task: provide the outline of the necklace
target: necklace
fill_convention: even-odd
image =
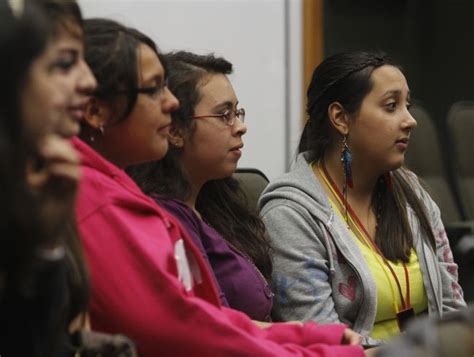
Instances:
[[[345,207],[347,224],[350,230],[349,223],[350,221],[352,223],[364,243],[371,248],[376,260],[384,271],[386,266],[392,275],[396,283],[400,297],[401,303],[401,309],[398,308],[394,295],[391,281],[386,273],[387,278],[392,289],[393,303],[400,331],[404,330],[408,321],[411,317],[415,316],[414,310],[410,303],[410,287],[408,270],[405,263],[403,261],[402,264],[404,269],[406,286],[406,299],[404,298],[400,282],[395,272],[379,248],[372,239],[370,235],[349,203],[332,179],[326,168],[323,160],[320,160],[317,165],[318,172],[329,189],[337,199],[340,206]]]

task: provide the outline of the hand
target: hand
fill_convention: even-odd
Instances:
[[[375,357],[380,349],[380,347],[371,347],[373,348],[366,349],[364,352],[366,357]]]
[[[285,323],[289,324],[293,324],[297,325],[304,326],[304,323],[301,321],[293,320],[291,321],[286,321]]]
[[[133,341],[122,335],[116,334],[115,335],[93,331],[82,330],[80,331],[82,348],[80,355],[87,357],[94,357],[98,356],[109,357],[138,357]]]
[[[258,321],[256,320],[252,320],[253,323],[257,326],[264,329],[265,328],[271,327],[273,324],[269,322]]]
[[[39,205],[39,209],[40,219],[46,230],[46,235],[56,239],[63,226],[73,218],[76,193],[80,175],[79,156],[68,141],[56,135],[49,135],[40,143],[38,159],[31,158],[27,165],[26,174],[26,180]]]
[[[347,328],[348,329],[345,329],[341,343],[343,344],[354,345],[360,345],[363,339],[362,336],[352,330]]]

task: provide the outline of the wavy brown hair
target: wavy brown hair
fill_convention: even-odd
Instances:
[[[265,278],[270,281],[272,272],[272,263],[270,255],[270,246],[265,233],[265,227],[257,212],[249,209],[246,203],[246,199],[238,181],[231,177],[221,179],[211,180],[204,184],[197,198],[196,208],[200,213],[204,221],[211,225],[228,242],[249,257]],[[169,89],[180,100],[180,108],[172,113],[173,125],[192,134],[195,127],[192,118],[194,114],[194,110],[200,99],[199,84],[204,77],[209,74],[231,74],[233,65],[225,59],[211,55],[199,55],[182,51],[163,56],[167,64]],[[155,193],[168,198],[175,198],[186,201],[190,194],[190,185],[184,173],[180,163],[180,148],[170,147],[166,157],[158,162],[146,163],[132,167],[126,170],[141,187],[145,193]]]

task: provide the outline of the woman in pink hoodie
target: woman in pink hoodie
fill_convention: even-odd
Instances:
[[[259,328],[244,314],[221,306],[213,281],[199,252],[179,224],[153,201],[144,195],[122,169],[132,164],[161,159],[168,149],[167,135],[171,121],[170,113],[178,108],[178,102],[166,85],[166,66],[151,39],[136,30],[125,27],[111,20],[95,19],[85,21],[86,59],[98,81],[98,88],[87,106],[80,139],[76,138],[73,143],[81,155],[83,174],[78,194],[77,220],[89,268],[92,288],[90,314],[92,326],[98,330],[123,333],[134,340],[141,356],[175,355],[240,355],[363,356],[365,351],[358,345],[359,337],[343,325],[291,324],[273,324],[266,328]]]

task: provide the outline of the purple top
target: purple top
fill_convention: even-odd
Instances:
[[[152,196],[160,206],[164,208],[176,217],[182,224],[189,234],[193,241],[202,253],[204,258],[208,262],[221,290],[221,300],[224,305],[243,312],[252,319],[260,321],[271,321],[270,314],[272,306],[273,294],[270,287],[258,270],[247,257],[229,245],[221,235],[197,216],[194,211],[183,202],[175,199],[166,199],[162,197]]]

